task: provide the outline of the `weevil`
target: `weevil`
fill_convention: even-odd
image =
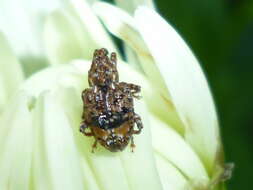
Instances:
[[[92,147],[92,153],[96,147],[98,143],[110,151],[113,152],[123,151],[130,142],[132,152],[135,146],[134,141],[134,137],[133,135],[141,133],[143,126],[142,121],[139,115],[134,112],[134,98],[141,98],[138,94],[141,90],[140,86],[134,84],[123,82],[119,82],[119,74],[117,68],[117,57],[115,52],[108,55],[108,51],[104,48],[94,50],[93,58],[90,70],[88,72],[88,78],[89,88],[87,88],[82,92],[83,108],[82,122],[80,126],[80,132],[86,136],[93,136],[95,139],[94,143]]]

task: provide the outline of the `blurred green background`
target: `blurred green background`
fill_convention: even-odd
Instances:
[[[179,32],[190,46],[199,60],[207,76],[216,102],[218,114],[220,119],[221,130],[227,162],[235,162],[235,167],[232,178],[228,183],[228,190],[237,189],[243,190],[249,189],[252,184],[253,174],[253,111],[253,29],[253,1],[247,0],[156,0],[156,6],[159,11]]]

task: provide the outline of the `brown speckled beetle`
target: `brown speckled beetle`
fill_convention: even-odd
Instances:
[[[138,98],[140,97],[136,94],[140,92],[140,86],[123,82],[119,82],[117,67],[116,53],[111,53],[110,58],[108,56],[108,51],[103,48],[101,49],[95,50],[91,67],[88,73],[89,88],[85,89],[82,93],[82,98],[84,106],[84,109],[82,117],[83,121],[80,127],[80,132],[87,136],[94,136],[95,141],[92,147],[92,153],[97,146],[97,142],[112,152],[122,151],[128,144],[131,140],[131,144],[132,152],[134,147],[133,135],[140,133],[143,127],[141,119],[134,111],[133,98]],[[135,130],[135,123],[137,127]]]

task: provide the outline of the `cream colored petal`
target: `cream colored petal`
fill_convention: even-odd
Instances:
[[[147,77],[152,83],[153,93],[158,96],[155,100],[163,103],[159,104],[154,101],[148,101],[149,104],[152,104],[152,110],[156,110],[162,118],[181,133],[184,131],[183,125],[175,111],[174,106],[170,99],[170,96],[164,81],[155,63],[153,58],[150,54],[144,42],[135,28],[136,24],[132,17],[131,17],[126,13],[119,9],[113,6],[106,3],[95,3],[94,8],[95,11],[102,20],[106,26],[109,31],[126,42],[129,46],[133,48],[137,54],[141,64],[142,69],[145,73]]]
[[[219,145],[219,139],[218,124],[214,105],[210,91],[204,75],[195,57],[187,45],[176,31],[161,17],[155,12],[145,7],[141,7],[136,12],[135,16],[138,28],[144,39],[151,53],[155,60],[160,72],[163,77],[170,92],[171,98],[180,116],[186,127],[185,136],[186,141],[192,146],[201,158],[209,173],[211,175]]]
[[[30,184],[31,168],[32,159],[33,139],[33,130],[31,112],[30,114],[29,106],[31,98],[26,95],[25,93],[21,92],[15,98],[5,111],[0,121],[0,177],[0,189],[12,189],[10,190],[28,189]]]
[[[0,93],[1,91],[0,96],[0,116],[1,118],[1,113],[2,113],[7,102],[7,100],[6,100],[8,96],[7,97],[7,93],[5,87],[4,81],[0,78]]]
[[[210,181],[207,173],[201,161],[197,155],[192,149],[190,145],[185,142],[183,138],[176,133],[173,129],[169,128],[166,124],[154,117],[150,115],[149,117],[151,128],[152,140],[153,146],[156,152],[166,159],[170,163],[179,170],[192,185],[196,187],[201,187],[207,185]]]
[[[42,92],[46,90],[51,90],[57,88],[57,86],[65,83],[70,84],[73,86],[80,86],[81,84],[72,83],[74,82],[70,76],[73,76],[75,79],[75,75],[80,72],[72,65],[58,65],[56,66],[52,66],[39,72],[32,75],[29,79],[25,81],[24,85],[22,85],[22,89],[26,90],[28,93],[32,95],[37,97]],[[88,71],[90,64],[88,61],[83,60],[81,64],[84,69],[85,67],[87,72]],[[83,81],[87,83],[86,79]]]
[[[7,41],[4,36],[0,32],[0,83],[1,87],[0,104],[0,114],[10,97],[11,98],[12,96],[16,91],[22,82],[24,78],[23,72],[20,64],[15,56],[12,51]]]
[[[70,2],[66,4],[67,9],[71,11],[74,16],[76,16],[76,19],[80,20],[80,21],[85,29],[85,30],[90,36],[92,40],[96,42],[96,43],[99,48],[103,47],[107,48],[111,53],[111,51],[115,51],[118,53],[117,49],[112,40],[92,10],[90,6],[86,1],[80,0],[71,0]]]
[[[97,182],[100,189],[119,189],[126,190],[130,189],[129,186],[125,173],[123,166],[118,156],[109,152],[98,145],[98,147],[95,151],[95,153],[91,153],[91,148],[94,142],[93,138],[84,137],[80,133],[77,127],[78,136],[78,141],[79,147],[78,145],[79,150],[83,155],[90,166],[93,172],[93,174]],[[117,176],[117,180],[112,180],[113,176]],[[78,127],[79,125],[76,126]]]
[[[50,15],[47,19],[45,26],[44,36],[47,54],[49,58],[51,64],[56,64],[67,63],[72,60],[77,58],[90,59],[93,55],[94,49],[99,48],[98,44],[94,40],[89,33],[82,25],[79,21],[75,19],[76,18],[66,11],[61,10],[57,10]]]
[[[98,183],[97,178],[96,180],[96,176],[93,171],[90,165],[88,165],[88,161],[85,159],[83,159],[82,164],[83,167],[82,168],[84,175],[83,173],[84,179],[83,178],[85,189],[90,190],[88,189],[94,190],[98,190],[103,189]]]
[[[115,0],[116,5],[121,8],[128,12],[128,13],[133,14],[137,7],[141,5],[145,5],[151,7],[149,8],[154,8],[154,4],[153,0],[128,0],[130,1]],[[142,70],[139,64],[140,64],[136,54],[134,51],[125,44],[124,46],[125,54],[127,58],[128,63],[129,63],[135,67],[135,69],[136,69],[142,72]]]
[[[154,155],[151,142],[152,141],[150,131],[150,124],[148,115],[146,112],[147,108],[144,106],[143,101],[135,101],[135,112],[141,116],[144,127],[141,134],[134,136],[134,142],[136,146],[133,153],[130,152],[130,149],[123,151],[120,157],[123,165],[125,169],[126,175],[130,185],[131,189],[138,190],[143,190],[143,186],[147,190],[152,190],[157,189],[155,190],[163,189],[158,172],[156,166]]]
[[[89,4],[94,4],[92,3],[96,2],[100,0],[86,0]]]
[[[34,112],[34,125],[36,128],[36,144],[37,149],[34,154],[33,174],[35,187],[36,189],[69,190],[69,189],[82,190],[84,189],[83,178],[83,174],[81,168],[81,160],[77,151],[69,121],[66,116],[62,108],[58,103],[56,98],[49,92],[45,92],[38,98],[36,106]]]
[[[128,13],[133,14],[137,7],[143,5],[145,5],[151,8],[154,8],[155,6],[153,0],[131,0],[127,1],[119,0],[115,0],[116,5],[123,9],[127,11]]]
[[[60,6],[62,0],[44,0],[42,4],[40,0],[18,0],[20,1],[12,0],[0,0],[0,10],[1,14],[0,21],[0,29],[4,32],[8,39],[15,52],[19,56],[25,56],[29,55],[34,57],[35,56],[40,56],[44,55],[42,37],[42,33],[44,22],[45,16],[51,11]]]
[[[45,22],[45,19],[49,13],[55,9],[60,7],[63,1],[59,0],[44,0],[42,4],[40,0],[0,0],[0,11],[1,15],[0,20],[0,28],[4,33],[9,41],[15,53],[19,58],[19,60],[23,67],[26,76],[29,76],[33,73],[41,69],[47,65],[48,61],[45,55],[46,55],[44,47],[43,34],[43,30]]]
[[[162,182],[163,188],[165,190],[169,189],[174,190],[191,190],[192,188],[186,177],[181,173],[180,172],[174,165],[169,162],[168,161],[168,160],[158,153],[155,157],[156,159],[156,163],[159,173],[160,178]]]
[[[124,44],[124,51],[126,58],[126,62],[129,64],[136,70],[143,74],[145,74],[141,66],[140,61],[138,57],[138,56],[135,51],[126,44]]]
[[[80,114],[82,111],[82,105],[80,93],[77,93],[77,89],[79,89],[79,85],[78,87],[74,87],[69,84],[73,83],[71,84],[78,84],[80,80],[75,77],[70,80],[71,76],[70,76],[69,80],[68,80],[61,84],[55,89],[54,88],[53,93],[57,100],[61,105],[63,110],[68,118],[68,119],[74,128],[73,131],[75,135],[79,130],[80,118],[81,120]],[[83,173],[83,180],[85,189],[99,190],[101,186],[102,185],[99,185],[92,167],[91,166],[88,162],[87,158],[83,157],[81,157],[81,162]]]

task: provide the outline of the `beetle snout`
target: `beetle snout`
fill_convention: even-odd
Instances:
[[[106,140],[106,148],[112,152],[116,152],[124,150],[125,148],[128,144],[128,139],[119,137],[117,138],[113,137],[115,138],[110,138]]]

